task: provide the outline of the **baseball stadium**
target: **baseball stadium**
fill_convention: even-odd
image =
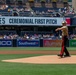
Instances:
[[[75,75],[76,73],[76,0],[0,0],[0,75]],[[67,26],[64,26],[65,25]],[[65,40],[66,39],[68,40]]]

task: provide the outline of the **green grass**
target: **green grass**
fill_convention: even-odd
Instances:
[[[23,50],[27,50],[36,51],[36,50],[40,51],[44,51],[45,49],[45,51],[50,50],[48,51],[53,50],[60,50],[62,48],[60,47],[0,47],[0,51],[6,51],[6,50],[10,51],[14,50],[12,51],[19,50],[17,51]],[[76,48],[74,47],[67,47],[68,50],[76,50]]]
[[[0,56],[0,60],[10,59],[21,58],[30,57],[42,55],[43,54],[1,54]]]
[[[40,54],[12,54],[14,55],[8,54],[10,55],[0,55],[0,75],[75,75],[76,73],[76,65],[74,64],[70,64],[72,65],[68,64],[62,65],[63,64],[58,65],[46,64],[47,65],[38,64],[40,65],[36,64],[26,64],[16,63],[12,63],[2,62],[1,60],[11,59],[22,58],[34,56],[40,56]],[[50,50],[48,51],[53,50],[59,50],[62,48],[58,47],[28,47],[30,48],[26,47],[2,47],[1,46],[0,51],[11,51],[15,50],[13,51],[17,50],[21,51],[19,50],[31,50],[32,51],[37,50],[42,51],[47,50],[45,51]],[[68,47],[68,50],[76,50],[76,48],[74,47]]]
[[[20,58],[28,57],[35,56],[39,56],[37,55],[30,55],[26,54],[25,56],[25,54],[21,55],[17,55],[16,54],[12,55],[0,55],[0,75],[75,75],[76,73],[76,65],[66,65],[68,64],[64,65],[60,64],[61,65],[54,65],[50,64],[42,65],[38,64],[40,65],[36,64],[25,64],[15,63],[11,63],[1,62],[1,60],[9,59]]]

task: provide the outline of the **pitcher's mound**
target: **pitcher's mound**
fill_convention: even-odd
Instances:
[[[76,64],[76,56],[74,55],[70,57],[61,58],[55,55],[46,55],[44,56],[40,56],[32,57],[24,58],[16,59],[4,60],[1,61],[5,62],[11,62],[22,63],[26,63],[39,64]]]

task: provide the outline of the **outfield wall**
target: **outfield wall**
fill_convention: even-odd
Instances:
[[[13,40],[12,40],[0,39],[0,47],[13,47]]]
[[[11,40],[6,40],[0,39],[0,47],[61,47],[62,40],[50,40],[46,39],[42,40],[44,39],[36,40],[15,40],[17,39]],[[76,40],[68,40],[67,43],[67,47],[76,47]]]

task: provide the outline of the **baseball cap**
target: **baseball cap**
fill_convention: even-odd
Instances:
[[[67,23],[66,21],[63,21],[62,24]]]

